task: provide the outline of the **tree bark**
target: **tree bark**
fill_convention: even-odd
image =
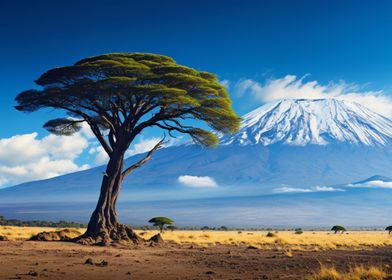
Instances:
[[[114,242],[127,241],[131,241],[137,243],[143,240],[132,231],[132,229],[119,223],[117,213],[116,204],[124,177],[122,173],[124,157],[124,153],[113,153],[107,165],[106,171],[103,177],[101,187],[99,199],[95,209],[90,219],[86,232],[81,236],[76,239],[76,242],[86,244],[93,244],[106,245]]]

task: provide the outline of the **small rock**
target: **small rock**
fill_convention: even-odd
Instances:
[[[90,258],[88,258],[85,262],[84,264],[93,265],[94,263],[92,259]]]
[[[38,273],[34,271],[29,271],[28,275],[30,276],[37,277],[38,275]]]
[[[104,261],[100,261],[102,262],[95,264],[98,266],[103,267],[108,266],[108,262],[103,260]]]
[[[6,236],[0,235],[0,241],[9,241],[8,237]]]
[[[212,271],[207,271],[206,274],[209,275],[216,274]]]
[[[164,243],[164,241],[161,235],[162,234],[157,234],[153,236],[147,241],[149,241],[157,243]]]
[[[246,248],[248,249],[259,249],[256,247],[251,245]]]

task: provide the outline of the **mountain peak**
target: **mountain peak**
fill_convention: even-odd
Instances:
[[[376,181],[381,182],[392,182],[392,179],[388,177],[381,175],[375,175],[363,180],[359,181],[354,183],[354,185],[363,184]]]
[[[256,109],[245,115],[243,119],[240,131],[238,133],[221,137],[220,142],[223,145],[233,144],[242,145],[261,144],[265,146],[279,143],[287,145],[304,146],[309,144],[320,145],[339,143],[353,144],[371,146],[382,146],[392,143],[392,121],[365,107],[357,103],[334,99],[284,99],[276,102],[267,104]]]

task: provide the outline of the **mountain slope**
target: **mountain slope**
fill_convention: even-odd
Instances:
[[[309,144],[324,145],[334,143],[361,144],[371,146],[392,144],[392,121],[372,111],[361,105],[344,101],[332,99],[319,99],[315,100],[299,99],[297,100],[282,100],[275,103],[265,105],[245,115],[240,132],[236,134],[222,137],[221,144],[226,145],[233,144],[246,145],[255,144],[270,145],[278,143],[304,146]]]

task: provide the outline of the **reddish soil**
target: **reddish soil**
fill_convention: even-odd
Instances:
[[[382,248],[370,250],[305,252],[293,252],[293,257],[287,257],[282,252],[251,249],[244,247],[219,246],[204,248],[193,245],[185,245],[167,244],[154,246],[108,247],[85,246],[66,242],[2,241],[0,245],[0,279],[67,279],[71,280],[84,279],[114,279],[118,280],[125,279],[225,279],[300,279],[318,270],[320,263],[328,265],[335,265],[338,269],[343,270],[355,264],[373,264],[382,266],[391,273],[392,259],[392,248]]]

